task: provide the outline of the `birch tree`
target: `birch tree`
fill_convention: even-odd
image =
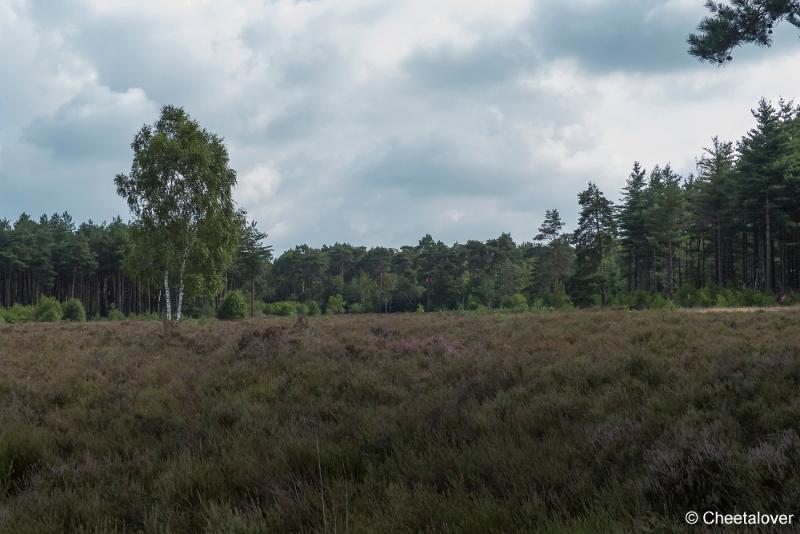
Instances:
[[[227,150],[220,137],[204,129],[180,107],[165,106],[158,121],[153,125],[144,125],[131,144],[134,154],[130,175],[120,174],[115,177],[118,194],[126,200],[134,216],[139,240],[148,246],[139,248],[150,265],[150,269],[160,273],[165,305],[165,321],[173,320],[172,308],[175,301],[174,321],[181,321],[185,297],[203,293],[210,294],[220,289],[224,274],[231,262],[238,240],[242,214],[235,210],[232,198],[232,189],[236,183],[236,172],[230,168]]]

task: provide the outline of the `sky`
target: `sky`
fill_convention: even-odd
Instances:
[[[447,243],[490,239],[509,231],[518,242],[532,240],[547,208],[558,208],[569,228],[577,221],[577,194],[591,180],[616,201],[635,160],[647,168],[668,163],[684,175],[694,171],[696,159],[714,136],[736,141],[754,124],[750,112],[760,97],[793,99],[800,90],[800,40],[796,29],[786,24],[777,28],[773,49],[741,48],[725,68],[700,63],[686,53],[686,38],[705,14],[704,0],[143,0],[0,0],[0,219],[67,211],[78,221],[129,218],[125,203],[116,193],[112,178],[131,169],[131,140],[143,124],[156,122],[161,105],[180,105],[205,128],[223,137],[238,175],[235,197],[278,252],[302,243],[317,246],[338,241],[370,246],[415,244],[426,232]]]

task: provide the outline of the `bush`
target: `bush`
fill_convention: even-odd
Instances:
[[[563,282],[555,283],[554,292],[545,294],[541,302],[544,306],[556,309],[565,309],[574,308],[574,305],[566,292],[565,287]]]
[[[692,307],[697,305],[698,299],[697,290],[694,288],[687,285],[683,285],[678,291],[675,298],[679,306],[684,307]]]
[[[772,306],[776,304],[775,298],[771,295],[751,289],[746,289],[739,292],[739,305],[742,306],[763,307]]]
[[[331,314],[341,314],[345,312],[345,302],[343,296],[339,294],[329,296],[326,308],[326,313]]]
[[[264,304],[264,312],[266,315],[289,316],[293,316],[297,314],[297,304],[292,301],[281,301],[277,302]]]
[[[714,306],[723,307],[761,307],[772,306],[776,304],[775,298],[769,294],[750,289],[741,290],[712,286],[697,289],[687,286],[680,288],[676,296],[676,303],[683,307],[710,307]]]
[[[33,321],[34,316],[34,306],[26,306],[18,304],[15,304],[4,311],[4,315],[5,321],[11,324],[16,324]]]
[[[62,316],[62,311],[61,306],[57,299],[50,297],[41,297],[35,308],[34,315],[34,320],[38,322],[52,322],[61,320]]]
[[[521,293],[515,293],[506,300],[505,307],[513,311],[518,312],[522,312],[527,311],[528,305],[527,298]]]
[[[306,303],[307,309],[307,314],[311,316],[319,315],[321,313],[321,309],[319,303],[313,300]]]
[[[227,294],[224,299],[217,312],[218,318],[222,320],[238,320],[246,318],[248,314],[248,307],[246,299],[242,291],[240,290],[236,290]]]
[[[116,304],[112,303],[109,308],[107,319],[111,321],[121,321],[125,320],[125,316],[121,311],[117,309]]]
[[[76,298],[72,298],[65,302],[62,308],[63,316],[64,320],[76,322],[86,322],[86,315],[85,310],[80,300]]]
[[[352,303],[349,307],[349,312],[352,314],[358,314],[365,313],[366,310],[364,305],[360,303]]]
[[[638,309],[640,310],[649,308],[652,299],[652,295],[648,292],[643,289],[637,289],[631,296],[630,302],[629,306],[634,309]]]
[[[478,297],[474,295],[470,295],[467,299],[467,304],[465,307],[466,309],[474,311],[480,308],[483,304]]]
[[[416,313],[421,313],[419,314],[425,313],[425,309],[423,305],[419,303],[416,309]]]

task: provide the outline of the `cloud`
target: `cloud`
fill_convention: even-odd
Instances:
[[[142,118],[155,116],[159,109],[139,88],[132,88],[120,93],[115,93],[105,87],[91,86],[60,107],[52,114],[36,118],[22,131],[22,139],[47,152],[54,158],[64,161],[74,159],[87,159],[121,161],[130,153],[128,148],[135,132],[143,125]]]

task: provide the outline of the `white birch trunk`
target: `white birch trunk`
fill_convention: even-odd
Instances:
[[[184,254],[182,261],[179,277],[179,288],[178,301],[176,315],[176,320],[178,323],[181,319],[182,313],[182,307],[184,296],[184,281],[185,267],[189,251],[188,247]]]
[[[181,276],[179,289],[178,300],[176,315],[176,320],[178,323],[181,319],[182,311],[182,307],[184,295],[184,286],[183,277]]]
[[[169,285],[169,276],[168,271],[164,271],[164,280],[165,302],[165,317],[167,321],[171,321],[171,301]]]

